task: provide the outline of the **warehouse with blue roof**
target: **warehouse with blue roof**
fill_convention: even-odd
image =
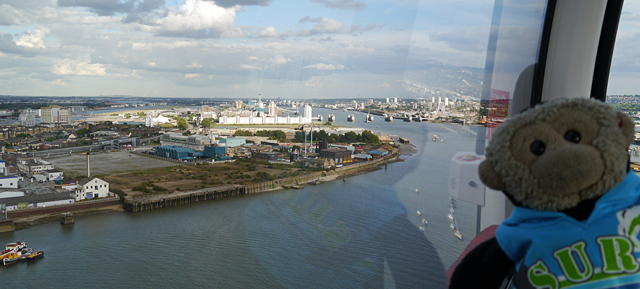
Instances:
[[[188,159],[193,159],[194,154],[194,150],[190,148],[188,148],[177,146],[159,146],[156,150],[158,155],[162,157],[165,157],[179,160]]]

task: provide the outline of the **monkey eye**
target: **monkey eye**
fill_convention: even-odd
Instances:
[[[533,154],[538,156],[543,154],[545,150],[546,146],[542,141],[535,140],[530,146],[530,149]]]
[[[577,143],[579,143],[581,139],[581,137],[580,133],[575,130],[570,130],[566,132],[564,136],[564,139],[570,142]]]

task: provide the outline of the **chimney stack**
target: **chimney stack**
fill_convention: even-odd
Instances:
[[[91,177],[90,176],[90,155],[87,151],[87,178]]]

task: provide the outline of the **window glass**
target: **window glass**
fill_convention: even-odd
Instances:
[[[374,169],[353,174],[331,175],[335,180],[294,189],[236,197],[139,213],[98,214],[79,219],[72,231],[58,226],[35,226],[8,236],[0,235],[0,243],[19,237],[58,254],[72,248],[83,253],[42,260],[35,273],[36,266],[18,266],[1,281],[8,288],[21,286],[25,280],[46,286],[50,280],[60,280],[58,286],[77,287],[78,283],[100,288],[113,283],[113,275],[127,288],[142,282],[153,288],[205,287],[236,288],[266,287],[329,288],[445,288],[445,272],[475,236],[479,227],[477,204],[449,198],[451,179],[459,153],[482,154],[475,145],[488,139],[484,124],[498,124],[528,99],[527,88],[519,90],[518,82],[530,83],[531,69],[536,63],[546,2],[517,0],[466,0],[444,1],[408,0],[314,0],[296,1],[274,0],[213,1],[197,0],[159,1],[60,1],[9,0],[0,5],[0,22],[0,85],[5,95],[50,96],[102,96],[127,102],[130,96],[163,103],[193,97],[193,107],[209,102],[244,105],[260,98],[273,101],[290,117],[295,117],[295,102],[313,105],[313,115],[336,116],[333,126],[322,127],[326,134],[342,134],[348,126],[370,131],[400,147],[402,153]],[[333,157],[345,172],[353,163],[349,157]],[[128,256],[110,263],[105,256]],[[236,124],[220,128],[236,130]],[[200,182],[183,173],[182,178]],[[100,194],[86,194],[88,200]],[[383,158],[379,151],[372,159]],[[346,107],[365,107],[358,111]],[[372,121],[364,121],[373,112]],[[463,179],[474,174],[462,173]]]
[[[640,53],[637,48],[640,43],[640,1],[625,1],[623,5],[622,12],[618,28],[607,89],[607,97],[606,101],[611,104],[617,109],[628,113],[636,123],[636,138],[640,137],[640,85],[638,79],[640,79]],[[635,164],[640,163],[640,143],[636,140],[631,146],[631,162]]]

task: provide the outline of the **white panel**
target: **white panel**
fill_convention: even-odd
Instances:
[[[553,22],[546,64],[542,96],[542,100],[547,101],[555,98],[590,97],[596,55],[607,1],[591,0],[561,0],[557,2]]]
[[[507,213],[511,213],[506,211],[506,204],[510,202],[501,191],[497,191],[487,188],[486,187],[485,198],[485,205],[482,209],[481,214],[481,219],[480,230],[483,230],[492,225],[500,225],[507,216]]]
[[[449,186],[448,193],[457,199],[475,204],[477,205],[484,206],[485,202],[485,193],[484,186],[479,178],[478,171],[479,164],[485,159],[485,157],[476,155],[472,152],[459,152],[452,158],[451,162],[449,178]]]

